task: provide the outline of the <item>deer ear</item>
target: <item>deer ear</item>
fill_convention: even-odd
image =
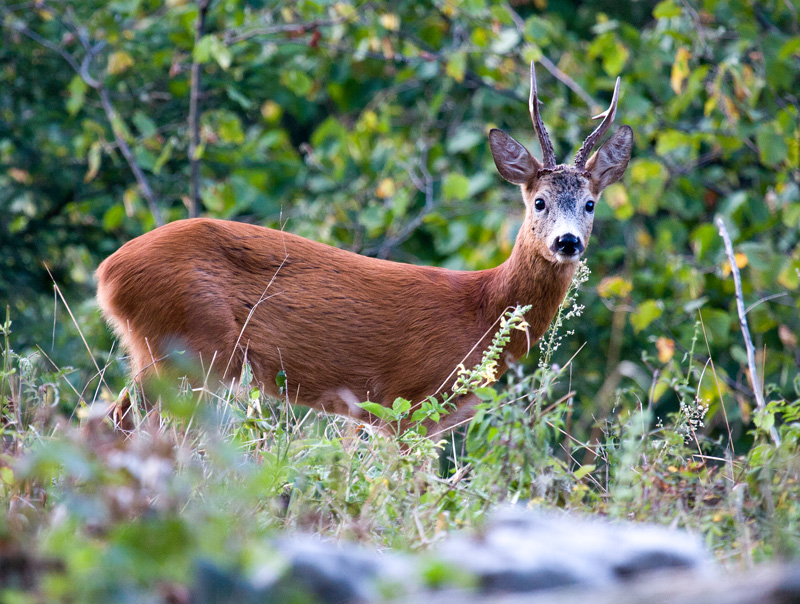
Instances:
[[[586,169],[590,174],[591,180],[598,192],[617,181],[622,177],[629,162],[633,144],[633,130],[627,125],[619,128],[615,134],[600,147],[589,159],[586,163]]]
[[[501,176],[508,181],[514,184],[520,185],[528,182],[534,178],[541,166],[525,147],[514,139],[498,129],[492,129],[489,134],[490,148],[496,166]]]

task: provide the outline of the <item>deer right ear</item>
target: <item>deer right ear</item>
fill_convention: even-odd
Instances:
[[[521,185],[528,182],[534,178],[541,167],[541,165],[522,144],[498,129],[492,129],[489,134],[490,148],[496,166],[501,176],[513,184]]]
[[[633,143],[633,131],[629,126],[624,125],[594,153],[585,164],[585,168],[589,173],[594,186],[598,192],[621,179],[630,160]]]

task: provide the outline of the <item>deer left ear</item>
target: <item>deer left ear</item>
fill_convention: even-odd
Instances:
[[[633,130],[628,126],[623,126],[594,153],[586,163],[586,169],[589,173],[592,182],[598,193],[610,185],[621,179],[629,162],[633,144]]]
[[[535,178],[541,166],[538,162],[523,145],[499,129],[492,129],[489,134],[490,148],[496,166],[502,177],[513,184],[522,185]]]

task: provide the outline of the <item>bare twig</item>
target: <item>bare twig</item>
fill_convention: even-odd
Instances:
[[[198,216],[200,205],[200,159],[197,154],[200,143],[199,112],[199,99],[201,91],[201,67],[197,59],[193,57],[191,68],[191,83],[189,121],[190,133],[189,157],[191,169],[191,191],[189,209],[189,214],[192,218]],[[198,14],[195,33],[195,49],[205,33],[206,18],[211,0],[198,0]]]
[[[549,58],[542,54],[537,60],[552,75],[568,87],[588,105],[593,113],[602,110],[601,105],[584,89],[572,78],[557,67]],[[506,3],[505,7],[511,17],[520,36],[524,39],[524,22],[517,12],[513,8],[510,4]]]
[[[755,360],[755,351],[749,330],[741,285],[741,277],[736,261],[733,245],[729,233],[721,216],[717,216],[715,220],[724,243],[735,286],[735,295],[740,325],[745,344],[751,385],[756,399],[757,407],[761,412],[766,406]],[[773,425],[770,430],[770,435],[776,446],[781,443],[776,429]]]
[[[156,198],[143,171],[139,165],[119,126],[121,118],[114,108],[107,91],[102,80],[91,76],[89,69],[92,61],[99,52],[104,48],[106,43],[102,41],[92,45],[88,35],[85,30],[59,18],[59,22],[76,35],[84,48],[85,54],[80,63],[68,52],[63,47],[44,38],[21,23],[8,24],[1,20],[3,26],[23,34],[39,44],[60,55],[81,78],[88,86],[97,91],[104,111],[111,127],[115,141],[128,165],[131,169],[156,223],[160,227],[163,222]]]
[[[282,24],[256,28],[238,33],[231,31],[227,32],[225,36],[225,41],[228,45],[238,43],[256,37],[287,33],[286,34],[300,35],[319,29],[317,28],[327,27],[355,20],[357,17],[357,13],[351,17],[342,17],[337,19],[323,20],[315,20],[306,22]]]
[[[129,165],[146,200],[151,213],[157,226],[160,226],[164,224],[155,196],[143,171],[139,165],[118,124],[120,119],[110,100],[107,90],[101,85],[98,89],[102,106],[110,123],[113,134],[117,145],[126,161]]]

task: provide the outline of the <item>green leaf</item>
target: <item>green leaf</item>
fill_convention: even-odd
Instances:
[[[358,406],[382,420],[388,422],[394,420],[392,410],[377,403],[369,401],[358,403]]]
[[[309,76],[303,72],[294,70],[289,70],[281,73],[280,80],[282,85],[299,97],[305,97],[310,91],[312,87],[312,81]]]
[[[452,172],[445,177],[443,185],[443,196],[448,199],[462,200],[466,198],[469,187],[469,179],[464,175]]]
[[[66,105],[66,109],[70,116],[75,116],[82,107],[85,100],[85,95],[88,89],[88,85],[86,83],[80,76],[77,75],[73,77],[68,86],[68,91],[69,95]]]
[[[596,469],[596,465],[592,464],[584,465],[579,468],[572,473],[577,481],[581,479]]]
[[[447,144],[447,151],[451,154],[462,152],[473,148],[481,143],[485,138],[483,132],[473,127],[464,126],[458,129],[453,136],[448,139]]]
[[[756,140],[759,151],[759,155],[761,160],[765,165],[776,168],[786,160],[788,153],[788,147],[782,135],[777,132],[773,124],[766,124],[760,128],[756,136]]]
[[[194,47],[193,52],[193,60],[198,63],[201,64],[207,63],[211,57],[211,47],[213,43],[213,36],[207,35],[201,38]]]
[[[767,433],[772,429],[775,424],[775,414],[768,409],[761,409],[753,416],[753,421],[757,428],[763,432]]]
[[[117,204],[110,207],[105,213],[103,217],[103,228],[108,231],[112,231],[120,227],[123,223],[125,216],[125,211],[124,206],[120,204]]]
[[[653,11],[653,16],[656,18],[669,18],[681,16],[681,7],[676,4],[673,0],[664,0],[658,4],[657,4]]]
[[[170,159],[172,154],[173,144],[172,140],[169,140],[163,148],[152,169],[154,174],[160,174],[162,168]]]
[[[631,323],[636,333],[638,333],[650,325],[655,320],[659,318],[663,313],[662,302],[655,300],[646,300],[638,306],[637,312],[630,316]]]
[[[223,70],[227,70],[230,66],[232,62],[232,56],[229,49],[224,44],[218,36],[212,36],[209,51],[212,58],[214,58],[219,65]]]
[[[222,141],[237,144],[243,143],[245,139],[244,133],[240,119],[234,114],[230,112],[225,112],[220,114],[220,120],[218,126],[218,133]]]
[[[501,55],[509,53],[512,50],[518,45],[521,39],[519,34],[515,28],[507,28],[502,30],[501,30],[492,43],[490,48],[492,52]]]
[[[401,398],[397,398],[394,402],[392,408],[392,412],[394,416],[398,419],[406,414],[410,410],[411,406],[411,402],[405,399]]]
[[[137,110],[132,117],[132,121],[143,137],[148,137],[148,138],[157,133],[157,125],[146,115],[141,110]]]

